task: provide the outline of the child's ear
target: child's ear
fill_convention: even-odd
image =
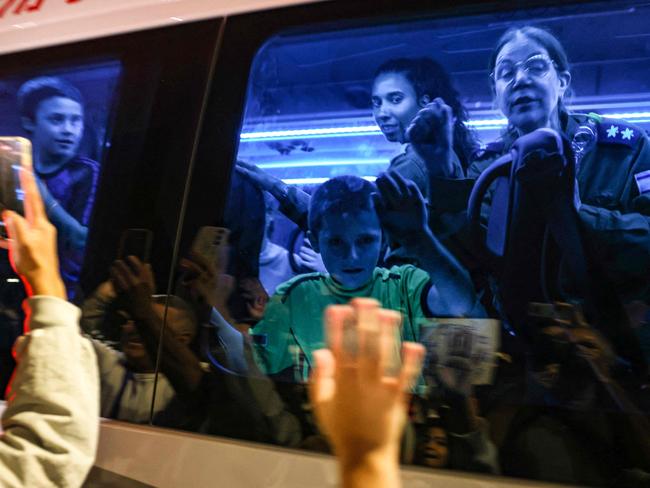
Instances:
[[[24,130],[30,133],[34,132],[35,126],[35,122],[29,117],[24,116],[22,117],[21,118],[21,123]]]
[[[316,253],[320,253],[319,247],[318,244],[318,240],[314,234],[310,231],[307,231],[306,236],[310,243],[312,248]]]

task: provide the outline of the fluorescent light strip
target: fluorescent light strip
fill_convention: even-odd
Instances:
[[[645,119],[650,118],[650,112],[631,112],[627,113],[620,113],[602,114],[603,117],[620,119],[637,121],[637,119]]]
[[[241,142],[254,142],[274,140],[282,140],[306,136],[310,138],[335,137],[349,137],[373,135],[380,135],[382,131],[375,125],[368,125],[366,126],[356,126],[344,127],[286,130],[254,132],[241,133],[240,138]],[[480,131],[483,130],[495,130],[500,129],[507,125],[507,119],[503,118],[495,118],[491,119],[471,120],[465,123],[466,125]],[[602,114],[603,117],[621,119],[630,121],[645,122],[650,118],[650,112],[636,112],[614,113]]]
[[[241,142],[254,142],[274,140],[283,140],[306,136],[310,138],[323,137],[338,137],[345,136],[350,137],[372,135],[382,135],[381,130],[375,125],[370,125],[366,126],[356,126],[329,128],[321,128],[271,131],[249,132],[241,133],[240,138]],[[507,121],[504,117],[500,119],[489,119],[469,121],[466,124],[479,130],[483,128],[487,130],[495,127],[499,128],[506,125]]]
[[[283,182],[288,185],[297,185],[316,184],[320,184],[332,178],[321,177],[323,178],[292,178],[282,179]],[[368,181],[373,182],[376,180],[377,176],[362,176],[362,178]]]
[[[307,167],[327,167],[338,166],[361,165],[387,165],[391,158],[386,158],[384,159],[365,159],[333,161],[311,161],[289,162],[265,163],[258,164],[257,166],[262,169],[296,168]]]
[[[264,139],[282,137],[288,138],[305,136],[324,135],[349,134],[350,132],[359,133],[369,133],[380,132],[376,125],[370,125],[366,126],[347,127],[327,128],[303,129],[276,131],[267,131],[247,133],[242,133],[240,137],[243,140],[248,140],[253,138],[260,139]]]

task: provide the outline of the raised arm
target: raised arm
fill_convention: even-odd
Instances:
[[[198,359],[188,346],[179,340],[169,331],[162,333],[163,321],[154,313],[151,297],[154,291],[154,282],[152,270],[149,264],[144,264],[134,256],[129,256],[126,261],[118,260],[113,263],[110,272],[111,279],[119,298],[123,299],[129,312],[132,316],[145,346],[151,358],[155,360],[158,354],[159,341],[162,335],[163,347],[161,362],[161,368],[178,394],[190,393],[196,390],[200,383],[203,373]]]
[[[269,192],[279,203],[281,212],[291,220],[305,232],[308,230],[308,215],[310,195],[303,191],[293,186],[289,186],[279,179],[274,177],[253,164],[242,161],[237,161],[236,171],[251,182],[261,190]]]
[[[427,224],[428,217],[424,200],[416,185],[395,173],[386,173],[379,177],[376,182],[380,193],[374,195],[375,206],[383,228],[388,232],[391,238],[405,249],[407,255],[417,261],[419,267],[429,273],[432,282],[427,299],[428,308],[432,314],[440,316],[464,316],[482,313],[474,288],[468,273],[430,231]]]
[[[12,265],[23,281],[30,297],[27,303],[29,310],[25,327],[26,334],[17,341],[15,348],[17,367],[9,389],[7,408],[2,417],[3,434],[0,438],[0,484],[5,487],[44,486],[81,486],[93,462],[97,445],[99,422],[99,376],[94,352],[89,342],[80,335],[78,323],[80,310],[66,301],[65,288],[58,271],[55,228],[47,219],[34,177],[31,173],[21,171],[21,180],[25,195],[25,218],[12,212],[4,212],[3,217],[9,233],[9,252]]]

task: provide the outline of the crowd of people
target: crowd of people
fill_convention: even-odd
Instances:
[[[95,165],[75,155],[84,120],[80,96],[48,79],[34,79],[21,90],[26,128],[34,134],[34,178],[25,175],[26,215],[6,214],[12,263],[28,287],[31,331],[17,348],[19,363],[4,420],[0,459],[12,480],[47,479],[58,486],[73,486],[91,461],[97,430],[95,411],[107,417],[331,453],[339,456],[343,486],[399,486],[398,463],[602,486],[650,486],[650,438],[648,380],[650,301],[650,186],[643,181],[650,173],[650,142],[644,130],[621,120],[571,113],[566,106],[572,76],[564,48],[550,32],[536,27],[511,28],[500,37],[489,61],[489,79],[496,104],[509,123],[500,139],[482,147],[467,126],[467,113],[442,66],[428,58],[388,60],[376,70],[371,89],[372,113],[386,140],[406,145],[374,183],[352,175],[336,176],[310,190],[289,186],[249,162],[237,161],[225,223],[230,239],[192,248],[180,263],[175,295],[156,295],[154,268],[134,255],[116,259],[100,287],[84,301],[80,323],[85,339],[75,329],[76,310],[64,301],[68,276],[87,232],[88,214],[52,190],[52,177],[68,178],[89,170],[82,186],[91,190],[83,205],[92,205]],[[15,442],[28,442],[33,434],[64,443],[75,467],[63,483],[62,458],[50,458],[46,448],[32,452],[37,469],[14,459]],[[68,361],[60,367],[61,397],[54,398],[38,388],[49,376],[38,366],[43,356],[65,357]],[[24,401],[41,402],[68,419],[65,429],[36,432],[42,422],[64,425],[45,410],[31,413],[19,405]],[[66,136],[49,136],[45,127],[58,121],[49,112],[62,112]],[[496,321],[500,326],[489,344],[479,325]],[[56,237],[48,217],[57,228],[63,281],[57,272]],[[55,404],[78,394],[75,404],[59,410]],[[488,380],[477,380],[479,369],[492,371]],[[101,388],[100,405],[93,404],[95,388]],[[39,341],[62,350],[39,350]],[[275,225],[282,213],[284,239]],[[41,338],[59,333],[62,343]]]

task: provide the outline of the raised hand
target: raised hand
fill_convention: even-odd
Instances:
[[[327,272],[322,261],[320,254],[314,251],[308,239],[305,239],[298,253],[294,253],[294,258],[298,267],[306,272]]]
[[[376,181],[379,193],[373,195],[374,204],[382,226],[388,233],[391,239],[403,245],[408,242],[412,242],[419,239],[428,229],[426,204],[417,186],[411,181],[406,179],[396,172],[389,172],[381,175]]]
[[[408,391],[421,369],[424,347],[414,343],[402,343],[402,365],[393,375],[389,374],[399,342],[398,328],[401,316],[396,312],[381,309],[376,301],[369,299],[355,299],[348,306],[332,305],[325,312],[329,348],[314,351],[315,365],[311,379],[309,394],[319,426],[329,439],[343,466],[344,486],[347,472],[353,477],[357,469],[375,471],[376,477],[366,478],[366,481],[383,481],[371,486],[395,486],[394,481],[381,475],[397,477],[395,472],[384,473],[393,465],[396,471],[400,440],[407,417]],[[359,482],[346,486],[362,486]]]
[[[439,177],[452,177],[457,175],[458,170],[453,155],[453,132],[455,120],[452,110],[441,98],[437,98],[420,110],[413,119],[406,131],[408,139],[419,156],[425,161],[430,176]]]
[[[279,179],[272,176],[254,164],[239,160],[238,160],[235,167],[235,170],[251,182],[261,190],[271,192],[278,186],[284,186],[283,182]]]
[[[179,266],[186,273],[182,284],[190,290],[192,300],[198,305],[205,305],[216,308],[222,316],[229,317],[227,302],[234,288],[235,281],[233,276],[227,274],[229,246],[216,246],[216,254],[213,260],[191,250],[189,257],[182,259]]]
[[[58,297],[63,299],[67,298],[65,287],[60,276],[56,240],[56,229],[48,220],[34,175],[30,170],[20,170],[20,177],[21,185],[24,192],[24,204],[25,218],[12,211],[3,211],[3,219],[8,232],[9,239],[2,242],[2,247],[9,248],[9,255],[12,266],[25,285],[28,295],[46,295]]]
[[[119,298],[123,299],[128,310],[134,319],[143,319],[151,313],[152,301],[151,297],[155,289],[155,284],[153,273],[150,265],[143,263],[135,256],[127,256],[126,261],[120,260],[116,260],[111,267],[110,272],[110,280]]]

